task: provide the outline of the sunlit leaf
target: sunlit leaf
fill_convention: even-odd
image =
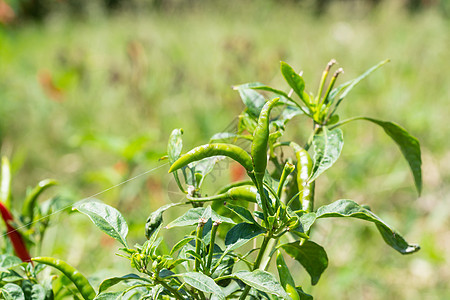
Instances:
[[[205,208],[201,207],[197,207],[199,208],[192,208],[190,209],[184,214],[168,224],[165,228],[181,227],[195,225],[197,225],[205,210]]]
[[[17,285],[12,283],[7,283],[0,289],[1,293],[5,300],[25,300],[25,296],[20,286]]]
[[[254,288],[257,290],[264,292],[281,297],[281,298],[290,300],[291,298],[286,292],[281,285],[277,280],[271,273],[261,270],[256,270],[252,272],[248,271],[239,271],[233,274],[234,276],[242,281],[249,286]]]
[[[389,60],[384,60],[376,65],[367,70],[367,71],[358,77],[354,79],[344,83],[339,86],[332,91],[329,98],[333,98],[340,93],[341,93],[338,100],[339,102],[348,95],[348,94],[358,83],[364,79],[373,72],[385,64],[389,62]]]
[[[369,210],[359,205],[353,201],[342,199],[321,207],[314,213],[310,213],[302,216],[300,220],[309,219],[309,223],[312,225],[311,221],[314,219],[334,217],[348,217],[361,219],[375,223],[383,238],[387,244],[402,254],[408,254],[416,252],[421,248],[418,245],[408,244],[401,235],[400,235],[391,227]]]
[[[194,288],[204,292],[207,293],[211,293],[220,299],[225,299],[225,295],[220,287],[216,284],[214,280],[207,276],[201,273],[197,272],[188,272],[190,273],[185,273],[181,274],[181,275],[186,283]]]
[[[332,166],[336,162],[340,155],[344,144],[342,131],[340,129],[328,130],[327,128],[323,128],[322,134],[315,135],[313,141],[314,152],[314,156],[313,161],[314,161],[312,174],[308,180],[310,182],[314,181],[318,177],[326,170]]]
[[[255,117],[258,117],[266,101],[264,97],[253,89],[245,88],[239,88],[238,90],[240,95],[243,102],[247,108],[249,113]]]
[[[286,63],[285,62],[281,62],[281,71],[286,81],[289,85],[300,98],[305,105],[309,107],[309,104],[306,98],[305,91],[305,83],[302,77],[294,71],[294,69]]]
[[[222,216],[218,215],[214,210],[213,211],[209,205],[207,208],[202,207],[189,209],[186,213],[173,221],[166,226],[166,228],[181,227],[195,225],[197,225],[201,218],[207,220],[211,218],[213,222],[219,220],[223,223],[235,224],[235,222],[229,218]]]
[[[176,161],[179,157],[182,151],[183,144],[182,142],[182,138],[183,130],[181,129],[174,129],[171,134],[169,138],[167,150],[167,152],[170,164],[171,164]]]
[[[183,131],[180,127],[180,129],[174,129],[171,134],[169,138],[167,149],[168,159],[169,157],[169,163],[172,164],[179,158],[182,151],[183,144],[182,141],[182,137]],[[178,172],[174,172],[173,175],[176,182],[181,191],[185,191],[184,190],[179,179]]]
[[[121,299],[122,293],[123,292],[104,292],[106,293],[101,293],[97,295],[94,299],[95,300],[114,300]]]
[[[86,215],[90,218],[97,227],[105,233],[118,241],[123,245],[128,248],[129,248],[126,241],[126,237],[128,233],[128,228],[127,224],[125,220],[118,210],[110,206],[98,201],[94,201],[84,202],[83,201],[74,205],[73,208]]]
[[[47,299],[46,297],[47,293],[46,289],[41,285],[39,284],[35,284],[32,286],[31,295],[31,300],[38,300]]]
[[[99,293],[102,293],[111,287],[121,282],[131,280],[139,280],[147,282],[150,282],[146,279],[142,278],[135,274],[127,274],[127,275],[120,277],[114,277],[106,279],[102,281],[99,287]]]

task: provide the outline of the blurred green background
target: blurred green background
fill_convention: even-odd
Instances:
[[[292,261],[288,261],[297,271],[296,281],[318,299],[450,299],[450,206],[449,187],[450,171],[449,130],[450,38],[449,1],[297,1],[293,0],[231,1],[49,1],[0,1],[0,131],[1,153],[11,158],[14,172],[14,194],[18,200],[25,194],[25,188],[47,177],[56,178],[61,184],[45,196],[60,195],[69,204],[102,191],[153,168],[159,168],[96,197],[120,209],[129,223],[131,244],[143,241],[143,224],[150,211],[180,196],[164,162],[158,160],[165,152],[168,137],[173,128],[183,128],[185,150],[204,143],[215,133],[236,126],[236,117],[244,107],[237,93],[230,88],[235,84],[258,81],[287,90],[279,69],[279,60],[285,61],[303,72],[308,88],[314,92],[327,61],[334,57],[345,71],[340,82],[353,78],[381,60],[390,58],[391,62],[359,85],[341,107],[341,118],[362,115],[398,122],[420,140],[422,148],[424,191],[418,199],[407,164],[396,147],[380,128],[362,122],[343,128],[346,142],[340,161],[316,183],[318,206],[345,197],[370,206],[374,211],[400,231],[407,240],[421,244],[421,251],[411,256],[401,256],[385,245],[374,227],[358,221],[336,220],[322,221],[312,237],[327,250],[331,264],[316,287],[310,287],[308,275]],[[130,272],[129,262],[114,255],[119,245],[95,229],[86,217],[65,210],[54,216],[52,232],[48,234],[41,254],[65,259],[85,273],[106,277]],[[231,179],[226,164],[210,180],[211,191]],[[289,128],[301,142],[308,133],[309,126],[300,118]],[[168,245],[173,245],[177,235],[166,233]]]

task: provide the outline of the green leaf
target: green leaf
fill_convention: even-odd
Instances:
[[[95,300],[112,300],[121,299],[122,293],[123,292],[107,292],[105,293],[101,293],[97,295],[94,299]]]
[[[286,106],[282,112],[280,117],[279,119],[284,125],[294,117],[298,115],[303,114],[303,111],[298,108],[299,107],[289,105],[287,106]]]
[[[296,103],[293,99],[288,96],[288,94],[283,91],[270,87],[262,83],[258,82],[251,82],[253,83],[249,83],[238,85],[239,86],[234,86],[233,89],[238,90],[242,89],[246,89],[261,90],[274,93],[276,96],[281,98],[279,103],[288,103],[288,101]]]
[[[167,149],[168,156],[169,160],[169,163],[172,164],[179,158],[183,147],[182,138],[183,131],[180,127],[180,129],[174,129],[171,134],[169,138]],[[176,182],[181,191],[185,191],[184,190],[179,179],[178,172],[174,172],[173,175]]]
[[[201,160],[190,163],[188,166],[194,170],[194,174],[198,175],[199,174],[201,179],[196,181],[197,188],[200,188],[202,184],[205,177],[210,173],[211,173],[217,163],[222,160],[225,159],[225,156],[215,156],[211,157],[208,157]]]
[[[296,287],[297,292],[300,298],[300,300],[313,300],[313,296],[309,295],[310,294],[305,293],[301,287]]]
[[[254,219],[252,214],[247,208],[237,205],[235,205],[227,203],[226,206],[226,207],[235,213],[245,222],[252,224],[259,225]]]
[[[309,240],[305,240],[301,245],[298,241],[286,244],[280,246],[284,251],[300,263],[306,270],[309,274],[311,278],[311,284],[314,285],[319,281],[320,277],[327,267],[328,265],[328,258],[326,253],[323,247]]]
[[[320,207],[316,213],[316,218],[343,217],[349,217],[361,219],[375,223],[383,238],[387,244],[402,254],[410,254],[416,252],[421,248],[417,245],[409,244],[392,228],[372,212],[351,200],[338,200],[328,205]]]
[[[225,244],[227,248],[227,251],[231,251],[240,247],[249,241],[264,233],[264,230],[259,226],[253,224],[245,223],[239,223],[230,229],[227,233],[225,239]]]
[[[366,120],[374,123],[382,127],[386,133],[386,134],[390,136],[399,147],[403,155],[407,161],[413,174],[416,188],[420,196],[422,189],[421,156],[421,151],[419,142],[416,138],[412,136],[403,128],[399,125],[393,122],[382,121],[366,117],[361,117],[360,119]]]
[[[181,240],[175,244],[171,250],[169,255],[173,255],[176,251],[180,250],[181,248],[195,238],[191,236],[192,237],[187,237]]]
[[[141,280],[147,282],[148,282],[148,280],[140,277],[138,275],[134,274],[127,274],[127,275],[120,277],[114,277],[106,279],[102,281],[99,287],[99,294],[103,293],[105,291],[111,287],[121,282],[129,280]]]
[[[222,223],[226,223],[235,224],[235,222],[229,218],[222,216],[218,215],[214,210],[213,211],[209,205],[206,209],[202,207],[189,209],[184,215],[176,219],[167,225],[166,228],[181,227],[195,225],[197,225],[200,219],[203,218],[207,220],[210,219],[214,222],[215,221],[221,221]]]
[[[218,221],[222,223],[236,224],[233,220],[227,217],[222,216],[218,214],[213,210],[212,210],[211,206],[209,206],[205,208],[205,210],[202,215],[202,218],[206,220],[211,219],[213,223],[214,222]]]
[[[305,105],[309,107],[309,104],[305,96],[305,92],[304,91],[305,87],[305,83],[302,77],[295,72],[293,68],[286,63],[285,62],[281,62],[281,71],[286,81],[289,85],[300,98],[303,102]]]
[[[160,227],[163,221],[163,213],[168,209],[174,206],[178,206],[178,203],[171,203],[163,206],[159,208],[155,211],[150,214],[146,221],[145,228],[145,234],[148,240],[149,239],[150,239],[152,235],[159,231],[159,227]]]
[[[252,89],[246,88],[239,88],[238,90],[241,98],[243,102],[247,108],[249,113],[255,117],[258,117],[266,101],[264,97],[260,94]]]
[[[34,284],[32,287],[31,294],[31,300],[45,300],[46,298],[47,291],[46,290],[42,285],[38,284]]]
[[[22,262],[22,260],[16,256],[6,254],[2,254],[1,256],[0,254],[0,267],[3,268],[7,269],[20,265]]]
[[[323,134],[315,135],[313,140],[314,152],[314,161],[312,174],[308,180],[310,182],[312,182],[326,170],[332,166],[336,162],[340,155],[344,144],[342,131],[340,129],[328,130],[327,128],[323,128]]]
[[[364,73],[358,77],[342,84],[333,90],[330,94],[330,98],[333,98],[342,91],[343,91],[338,100],[340,103],[344,97],[345,98],[348,94],[358,83],[364,79],[373,72],[385,64],[389,62],[389,60],[384,60],[376,65],[369,69]]]
[[[312,213],[306,213],[300,216],[300,224],[301,222],[304,231],[307,232],[309,231],[311,226],[312,226],[316,219],[316,213],[314,212],[310,212]]]
[[[280,98],[279,104],[287,104],[289,108],[291,106],[292,110],[296,112],[296,115],[304,113],[304,114],[308,114],[308,108],[302,107],[293,99],[286,93],[283,91],[273,88],[261,83],[257,82],[252,82],[254,83],[250,83],[239,85],[240,86],[235,86],[234,89],[238,89],[249,88],[256,90],[261,90],[274,93],[274,96]],[[303,99],[301,100],[305,100],[309,97],[308,96],[304,91],[302,95]]]
[[[169,138],[167,150],[167,152],[170,164],[172,164],[179,158],[182,151],[183,144],[182,141],[182,137],[183,131],[180,127],[180,129],[174,129],[171,134]]]
[[[25,300],[25,296],[20,286],[10,283],[8,283],[5,285],[0,289],[1,293],[5,300]]]
[[[181,274],[181,275],[186,283],[194,288],[204,292],[207,293],[211,293],[220,299],[225,299],[225,295],[222,290],[214,281],[214,280],[207,276],[201,273],[197,272],[188,272],[190,273],[185,273]]]
[[[185,214],[181,216],[169,223],[166,227],[168,229],[175,227],[182,227],[186,226],[197,225],[205,210],[205,208],[201,207],[197,207],[199,208],[192,208],[188,210]]]
[[[245,112],[239,116],[238,133],[242,133],[245,131],[246,131],[252,135],[257,125],[257,123],[256,119],[246,112]]]
[[[257,290],[278,296],[288,300],[292,299],[289,296],[277,280],[272,274],[262,270],[256,270],[252,272],[248,271],[239,271],[233,274],[234,276],[242,281],[249,286],[253,287]]]
[[[129,248],[126,241],[126,237],[128,233],[128,228],[127,224],[125,220],[118,210],[112,207],[101,202],[94,201],[84,202],[83,201],[75,204],[73,208],[84,214],[88,216],[98,228],[110,236],[118,241],[127,248]]]
[[[210,143],[227,142],[231,142],[229,141],[233,140],[237,139],[239,135],[235,133],[225,132],[221,132],[213,135],[210,139]]]
[[[41,181],[34,187],[34,188],[27,196],[24,201],[22,208],[22,213],[25,218],[26,216],[26,222],[28,222],[33,221],[35,205],[36,207],[38,197],[48,188],[57,184],[57,181],[52,179],[46,179]]]

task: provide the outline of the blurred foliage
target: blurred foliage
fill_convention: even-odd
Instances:
[[[130,8],[119,7],[112,13],[105,13],[103,1],[74,6],[81,10],[78,16],[67,7],[71,1],[50,3],[52,10],[41,23],[16,21],[0,28],[0,138],[2,155],[10,156],[14,175],[13,191],[20,200],[23,189],[46,177],[56,178],[60,183],[57,193],[75,201],[92,195],[158,166],[162,167],[97,196],[107,203],[118,207],[130,222],[130,239],[141,239],[145,219],[152,210],[180,196],[160,157],[165,155],[167,139],[173,128],[183,127],[186,149],[208,141],[212,134],[233,127],[237,121],[230,119],[244,107],[231,85],[255,80],[275,86],[282,86],[283,81],[277,69],[281,59],[303,71],[307,82],[317,82],[325,62],[333,58],[348,69],[341,79],[348,80],[382,59],[390,58],[392,62],[360,84],[342,106],[341,119],[357,113],[383,119],[394,120],[406,128],[421,141],[423,152],[424,191],[422,198],[416,199],[412,178],[400,153],[377,127],[362,123],[360,127],[343,128],[346,141],[341,159],[317,185],[330,187],[317,190],[317,205],[346,196],[384,212],[383,217],[413,242],[421,243],[422,249],[417,255],[393,261],[390,249],[380,245],[376,232],[364,225],[348,231],[345,222],[334,222],[316,231],[314,238],[329,250],[330,268],[312,292],[320,299],[331,299],[339,293],[342,299],[445,299],[450,297],[447,287],[450,277],[449,193],[450,165],[448,118],[448,98],[450,23],[443,12],[449,1],[431,1],[433,5],[413,14],[404,9],[405,1],[382,1],[373,7],[362,1],[331,1],[319,18],[311,1],[254,1],[244,4],[239,1],[206,3],[194,1],[129,1]],[[112,240],[93,229],[89,221],[80,215],[56,216],[55,227],[49,229],[42,252],[69,261],[87,274],[110,269],[107,276],[122,275],[128,270],[113,253],[117,246]],[[211,187],[228,181],[229,167],[225,161],[222,169],[215,171]],[[310,126],[299,117],[297,139],[303,140],[302,126]],[[17,13],[21,3],[8,1]],[[307,280],[306,272],[299,270],[298,277]],[[149,9],[158,2],[161,9]],[[376,239],[375,248],[367,248]]]
[[[94,1],[82,0],[0,0],[0,23],[9,23],[15,20],[21,21],[28,20],[43,21],[51,15],[55,13],[63,13],[68,16],[73,17],[79,17],[88,15],[91,10],[101,10],[108,14],[115,13],[119,11],[126,11],[129,13],[135,13],[143,10],[148,11],[158,11],[162,12],[179,11],[188,11],[194,7],[202,7],[205,3],[201,1],[185,0],[101,0]],[[331,7],[336,4],[344,4],[350,6],[362,6],[369,10],[375,10],[379,6],[388,1],[384,0],[283,0],[279,1],[271,0],[265,0],[262,2],[271,2],[272,4],[293,5],[308,9],[316,15],[325,15]],[[448,16],[450,5],[447,0],[395,0],[399,5],[406,9],[411,13],[415,13],[431,7],[440,8],[441,12]],[[5,4],[9,7],[14,16],[13,18],[2,18],[2,8]],[[210,5],[220,5],[220,1],[208,1]],[[253,5],[262,1],[251,1]]]

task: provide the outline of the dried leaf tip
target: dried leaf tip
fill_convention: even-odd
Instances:
[[[333,77],[336,77],[334,78],[338,77],[338,75],[342,73],[343,75],[344,71],[343,68],[339,68],[334,74]]]
[[[329,63],[328,63],[326,68],[326,72],[329,72],[332,66],[338,62],[334,59],[331,59]]]

